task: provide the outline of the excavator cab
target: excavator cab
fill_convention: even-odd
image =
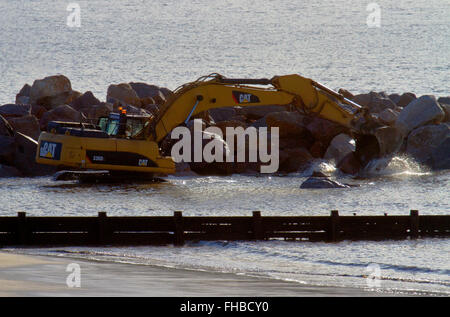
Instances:
[[[125,113],[112,113],[107,117],[100,117],[97,124],[100,129],[106,133],[111,137],[121,138],[144,139],[143,129],[149,125],[149,116],[129,115]]]

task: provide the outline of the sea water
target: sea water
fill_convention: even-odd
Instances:
[[[379,26],[368,26],[368,1],[349,1],[165,0],[157,1],[129,0],[49,1],[0,0],[0,74],[0,104],[11,103],[23,85],[39,78],[60,73],[70,78],[74,89],[82,92],[90,90],[101,100],[105,100],[108,84],[137,81],[166,86],[171,89],[209,73],[218,72],[226,76],[255,78],[294,73],[309,77],[334,89],[343,87],[353,92],[384,91],[389,93],[410,91],[419,94],[450,95],[450,2],[439,0],[377,1],[380,8]],[[410,209],[418,209],[421,214],[445,215],[450,212],[450,175],[448,171],[432,172],[406,158],[396,158],[389,163],[374,162],[365,179],[354,180],[338,173],[333,166],[324,162],[317,163],[340,180],[362,186],[348,189],[310,190],[298,188],[311,171],[286,176],[168,177],[166,182],[157,184],[81,185],[75,182],[55,182],[49,177],[0,179],[0,216],[10,216],[25,210],[30,216],[91,216],[102,210],[111,215],[170,215],[177,209],[190,216],[222,215],[226,216],[249,215],[257,209],[264,215],[329,215],[330,209],[338,209],[341,215],[408,215]],[[387,293],[450,294],[450,243],[448,239],[429,239],[403,241],[322,243],[273,241],[261,242],[209,242],[191,243],[181,248],[168,247],[28,249],[22,252],[77,257],[87,259],[240,274],[293,281],[300,284],[370,288],[367,282],[371,267],[378,264],[380,271],[378,291]],[[80,5],[80,27],[67,25],[68,6],[72,1]]]

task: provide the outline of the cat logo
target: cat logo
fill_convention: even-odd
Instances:
[[[250,102],[251,96],[251,94],[240,94],[239,99],[239,103],[246,103]]]
[[[258,97],[250,93],[244,93],[237,91],[233,91],[232,94],[233,100],[238,104],[255,103],[259,103],[260,101]]]
[[[138,164],[138,166],[148,166],[148,160],[146,159],[139,159]]]
[[[56,143],[44,141],[42,141],[41,144],[39,152],[39,156],[43,158],[58,160],[60,159],[61,147],[61,143]]]

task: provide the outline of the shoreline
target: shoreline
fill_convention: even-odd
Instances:
[[[197,271],[142,265],[92,261],[84,259],[65,258],[53,256],[31,255],[18,254],[7,251],[0,251],[0,296],[13,297],[17,296],[36,297],[47,296],[51,297],[62,296],[107,296],[182,297],[221,297],[226,296],[267,297],[336,296],[390,296],[394,294],[379,293],[375,291],[354,288],[317,286],[306,285],[293,282],[223,273]],[[66,280],[71,272],[66,272],[67,266],[71,263],[79,264],[81,271],[80,280],[81,288],[68,288]]]

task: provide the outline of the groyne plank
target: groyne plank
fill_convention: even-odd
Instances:
[[[100,212],[97,217],[29,217],[23,212],[18,213],[16,217],[0,217],[0,246],[81,245],[162,245],[166,244],[183,245],[186,241],[239,240],[269,240],[273,239],[318,241],[367,240],[400,239],[435,236],[442,237],[450,237],[450,215],[427,215],[421,216],[417,210],[411,210],[410,215],[398,216],[340,216],[338,210],[332,210],[329,216],[262,216],[260,211],[253,212],[252,216],[203,216],[199,217],[193,216],[184,217],[181,211],[176,211],[173,216],[118,216],[110,217],[104,212]]]

